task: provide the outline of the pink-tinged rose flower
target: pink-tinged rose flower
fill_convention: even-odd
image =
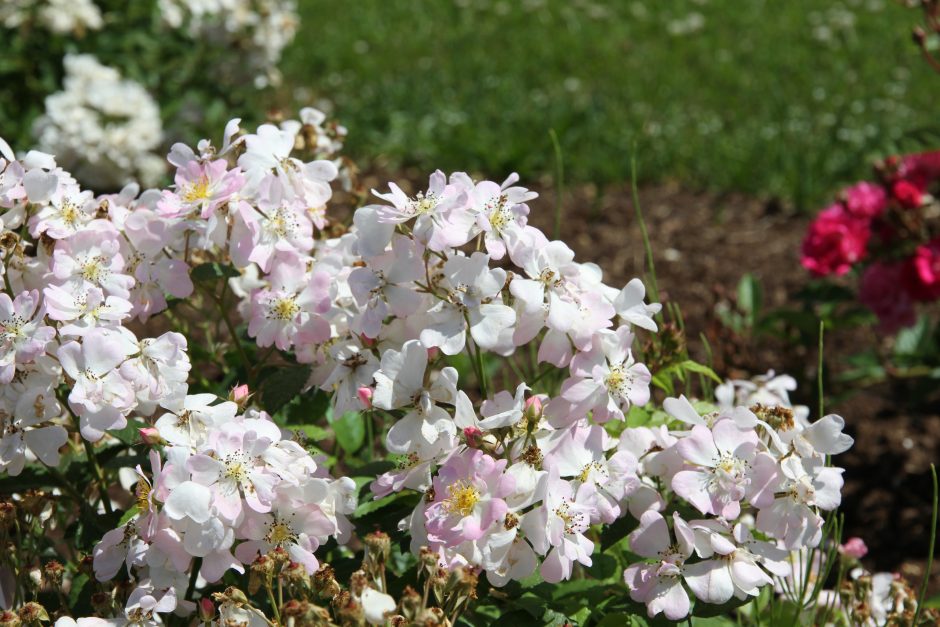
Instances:
[[[866,248],[871,232],[868,221],[854,217],[841,205],[834,205],[821,212],[811,224],[802,246],[802,265],[816,276],[843,275],[848,272],[851,266],[865,256]]]
[[[883,186],[869,182],[861,182],[845,190],[845,207],[851,215],[861,218],[873,218],[881,214],[887,204],[887,195]]]
[[[925,190],[931,182],[940,178],[940,151],[933,151],[908,155],[903,158],[899,171],[901,176],[920,190]]]
[[[868,267],[862,275],[859,296],[859,300],[876,314],[879,320],[879,329],[884,332],[892,333],[904,327],[913,325],[916,319],[912,297],[905,288],[905,264],[891,264],[875,263]]]
[[[868,553],[868,548],[864,541],[858,537],[852,537],[839,547],[839,550],[842,554],[855,559],[860,559]]]
[[[892,188],[892,195],[904,208],[915,208],[920,206],[922,203],[923,190],[909,180],[900,180],[893,183]]]
[[[917,300],[924,301],[931,301],[940,298],[940,237],[928,243],[917,248],[911,262],[910,284],[912,296]]]

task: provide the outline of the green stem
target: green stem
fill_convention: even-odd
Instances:
[[[224,300],[225,290],[223,287],[222,298],[217,298],[211,293],[207,292],[215,302],[224,323],[239,354],[245,368],[246,376],[253,370],[252,363],[244,349],[241,342],[236,329],[227,312],[224,305]]]
[[[564,176],[564,166],[562,150],[558,138],[557,134],[554,129],[550,129],[549,132],[553,147],[555,159],[556,173],[555,179],[556,195],[556,201],[553,239],[558,240],[561,234],[561,222],[563,210]]]
[[[98,484],[100,496],[106,513],[110,515],[113,511],[109,497],[107,493],[107,486],[105,480],[103,471],[99,463],[92,444],[83,438],[83,442],[85,450]]]
[[[647,229],[639,200],[637,177],[637,168],[636,149],[635,146],[631,159],[631,186],[632,200],[635,210],[643,241],[648,269],[648,273],[650,293],[650,302],[660,302],[657,278],[654,263],[652,249]],[[658,317],[662,316],[661,312]]]
[[[824,414],[823,370],[824,366],[824,323],[821,319],[819,326],[818,357],[817,383],[818,393],[818,415],[817,419],[822,418]]]
[[[185,600],[193,600],[193,597],[199,572],[202,564],[202,557],[196,557],[193,562],[188,585],[185,596]]]
[[[99,493],[104,509],[107,514],[112,514],[113,510],[111,504],[110,499],[107,494],[107,485],[104,476],[103,470],[99,463],[95,453],[93,444],[81,436],[81,427],[79,418],[71,411],[67,399],[63,398],[62,393],[57,390],[56,395],[63,409],[65,409],[71,417],[73,424],[81,439],[91,468],[98,484]]]
[[[267,595],[273,611],[276,624],[281,625],[280,610],[274,596],[273,590],[270,584],[265,585]]]
[[[938,505],[940,505],[940,489],[938,489],[938,478],[935,464],[931,464],[931,471],[933,486],[933,502],[931,528],[929,545],[929,549],[924,577],[918,599],[918,604],[914,619],[911,625],[915,627],[918,623],[925,601],[931,574],[936,543],[938,516]]]

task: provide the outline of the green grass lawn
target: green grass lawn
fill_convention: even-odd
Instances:
[[[627,179],[632,146],[637,145],[643,180],[677,179],[688,185],[782,197],[801,207],[814,207],[839,185],[868,174],[871,159],[895,151],[925,148],[940,141],[924,137],[923,129],[936,130],[940,79],[921,61],[908,33],[920,16],[891,0],[445,0],[358,0],[352,4],[330,0],[299,0],[303,28],[285,60],[286,85],[311,87],[297,90],[296,99],[331,100],[338,117],[350,128],[349,151],[357,160],[381,155],[393,166],[470,170],[498,177],[513,169],[530,178],[552,172],[554,165],[549,128],[559,133],[568,179],[604,183]]]

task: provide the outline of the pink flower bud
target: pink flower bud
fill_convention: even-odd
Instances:
[[[159,445],[167,443],[160,435],[158,430],[153,427],[146,427],[138,429],[142,441],[146,444],[151,445]]]
[[[215,608],[213,602],[208,598],[202,598],[199,602],[199,617],[204,622],[212,621],[215,617]]]
[[[375,338],[370,338],[360,333],[359,338],[361,342],[364,347],[372,347],[375,343]]]
[[[541,399],[537,396],[533,396],[525,400],[524,411],[524,416],[527,422],[535,424],[541,419],[543,408]]]
[[[472,448],[476,448],[479,444],[483,434],[479,428],[474,426],[463,428],[463,432],[467,445]]]
[[[369,387],[363,386],[358,388],[357,392],[357,396],[366,409],[370,409],[372,406],[371,400],[373,395],[373,390]]]
[[[860,559],[868,553],[868,549],[864,541],[858,537],[853,537],[848,539],[845,543],[840,546],[840,552],[845,555],[856,559]]]
[[[229,399],[239,404],[243,403],[250,396],[249,388],[247,384],[243,384],[233,388],[229,395]]]
[[[428,358],[429,361],[434,359],[438,356],[439,352],[439,348],[437,347],[432,347],[428,349],[427,348]]]

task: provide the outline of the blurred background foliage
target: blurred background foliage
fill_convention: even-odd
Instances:
[[[629,179],[629,157],[635,146],[642,158],[641,182],[675,180],[689,187],[750,193],[810,210],[840,185],[866,175],[871,159],[895,152],[916,150],[936,140],[936,82],[909,37],[919,16],[896,0],[788,0],[676,0],[668,3],[632,0],[361,0],[353,6],[331,0],[297,0],[301,28],[280,64],[285,79],[279,88],[256,89],[249,72],[240,71],[238,51],[207,38],[191,38],[162,24],[155,0],[97,0],[105,17],[104,29],[66,38],[24,28],[2,31],[0,133],[20,149],[30,146],[32,121],[42,113],[44,97],[60,88],[64,52],[90,52],[146,87],[160,101],[167,145],[182,138],[217,136],[228,117],[242,117],[249,125],[263,120],[271,109],[294,110],[310,103],[331,111],[351,130],[347,153],[366,167],[469,170],[496,177],[516,169],[530,181],[554,170],[550,128],[559,135],[569,180],[603,185]]]

